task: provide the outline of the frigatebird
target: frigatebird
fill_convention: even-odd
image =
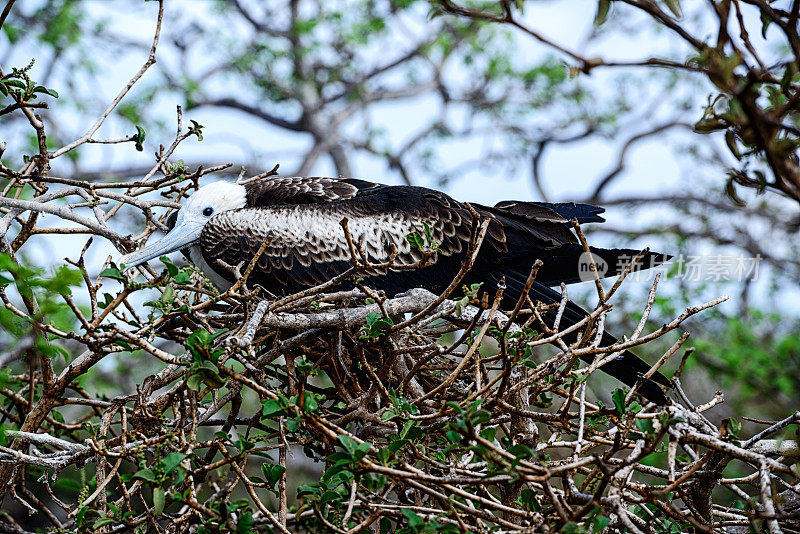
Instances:
[[[587,204],[504,201],[492,207],[456,201],[443,192],[417,186],[391,186],[356,179],[315,177],[273,177],[242,184],[219,181],[200,187],[168,221],[169,233],[163,238],[119,259],[120,263],[129,268],[179,249],[220,288],[230,287],[235,278],[230,266],[247,266],[267,240],[267,244],[248,279],[276,295],[287,295],[322,283],[352,268],[350,242],[357,245],[371,264],[386,263],[395,253],[393,265],[414,266],[427,256],[422,268],[374,269],[358,273],[368,286],[392,296],[418,286],[436,292],[443,291],[458,273],[468,251],[476,217],[489,221],[486,234],[465,283],[484,283],[483,289],[493,291],[501,281],[505,283],[504,302],[513,306],[523,292],[533,263],[538,259],[543,263],[528,294],[534,302],[559,303],[562,295],[552,287],[587,280],[585,251],[571,227],[573,218],[580,223],[603,222],[603,208]],[[600,369],[631,387],[651,366],[627,350]],[[628,249],[591,248],[594,261],[605,266],[604,276],[618,275],[640,251]],[[667,400],[659,385],[670,386],[669,381],[658,372],[640,385],[639,391],[648,399],[663,405]],[[581,321],[588,313],[572,301],[568,301],[560,323],[563,328]],[[649,252],[636,266],[646,268],[665,262],[669,257]],[[410,234],[429,237],[432,251],[413,244]],[[604,332],[602,343],[613,344],[617,339]],[[340,223],[346,217],[350,244]],[[554,321],[555,311],[546,312],[544,320]],[[577,340],[578,332],[566,341]]]

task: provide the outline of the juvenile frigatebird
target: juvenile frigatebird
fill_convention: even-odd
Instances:
[[[492,207],[456,201],[442,192],[416,186],[390,186],[361,180],[314,177],[271,177],[243,185],[220,181],[200,187],[167,222],[171,229],[165,237],[119,259],[128,268],[182,248],[194,264],[221,289],[232,285],[234,273],[222,266],[247,266],[265,242],[269,241],[248,279],[276,295],[286,295],[320,284],[346,271],[353,265],[349,243],[340,222],[347,217],[349,235],[373,264],[386,263],[394,252],[394,265],[409,266],[418,264],[425,252],[409,240],[409,234],[428,235],[435,250],[421,269],[375,269],[357,274],[369,286],[392,296],[417,286],[441,293],[458,273],[469,248],[475,216],[489,221],[487,232],[465,283],[483,282],[484,288],[492,291],[502,279],[505,283],[504,302],[514,306],[524,289],[532,265],[538,259],[543,263],[528,294],[534,302],[559,303],[562,295],[551,287],[587,280],[587,256],[571,227],[572,218],[580,223],[603,222],[603,208],[587,204],[504,201]],[[651,366],[627,350],[616,359],[605,364],[601,369],[631,387]],[[639,252],[634,250],[591,248],[596,263],[606,265],[604,276],[618,275]],[[657,403],[667,403],[660,385],[670,386],[666,378],[657,372],[638,389],[645,397]],[[581,321],[588,313],[572,301],[568,301],[560,323],[563,328]],[[667,257],[649,252],[638,264],[643,269],[664,262]],[[611,345],[617,339],[604,332],[602,343]],[[544,314],[545,320],[554,321],[555,311]]]

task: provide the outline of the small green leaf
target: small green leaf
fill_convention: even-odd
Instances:
[[[610,523],[610,519],[602,515],[596,515],[593,521],[593,527],[592,531],[598,533],[603,531]]]
[[[746,205],[746,203],[738,194],[736,190],[735,184],[732,177],[727,180],[725,188],[725,192],[729,199],[737,205],[741,207]]]
[[[263,463],[261,466],[262,473],[264,476],[269,489],[278,496],[275,487],[278,482],[279,482],[285,471],[284,467],[280,465],[275,465],[267,463]]]
[[[404,507],[401,511],[408,521],[409,526],[416,531],[416,527],[419,527],[424,524],[423,519],[419,517],[417,513],[413,510],[405,508]]]
[[[524,488],[520,494],[520,502],[525,509],[529,511],[535,512],[539,512],[541,509],[541,507],[536,496],[535,492],[529,488]]]
[[[199,391],[200,387],[204,382],[203,376],[200,373],[191,375],[187,379],[186,384],[188,388],[194,391]]]
[[[317,411],[318,407],[318,403],[313,392],[308,391],[304,391],[304,405],[306,413],[311,413]]]
[[[155,483],[157,482],[157,478],[153,470],[149,468],[145,468],[140,470],[132,476],[134,478],[138,478],[144,480],[148,482]]]
[[[100,274],[101,277],[105,277],[115,279],[122,281],[125,281],[126,279],[117,267],[110,267],[103,270]]]
[[[269,418],[273,417],[277,415],[282,415],[285,413],[285,409],[283,405],[277,400],[271,399],[267,399],[261,402],[263,407],[262,412],[262,418]]]
[[[766,34],[769,26],[773,21],[769,14],[762,10],[760,14],[760,17],[762,25],[761,33],[763,38],[766,38]]]
[[[508,448],[507,451],[512,454],[518,459],[523,459],[532,457],[534,453],[530,448],[523,444],[519,443]]]
[[[418,232],[414,232],[407,235],[406,238],[410,245],[412,249],[417,249],[422,250],[424,247],[424,242],[422,236]]]
[[[296,418],[287,419],[286,422],[286,426],[287,430],[291,433],[295,433],[299,429],[300,423],[300,417],[296,417]]]
[[[594,21],[595,26],[599,26],[603,25],[606,21],[610,10],[611,4],[611,0],[598,0],[598,6]]]
[[[77,525],[81,525],[83,524],[83,520],[85,515],[89,510],[88,506],[82,506],[76,516],[75,520]]]
[[[104,517],[94,522],[93,527],[94,529],[98,529],[106,525],[112,524],[116,522],[116,519],[113,517]]]
[[[55,90],[46,88],[47,87],[39,86],[35,86],[32,92],[35,93],[44,93],[54,97],[58,99],[59,95]]]
[[[664,0],[666,5],[673,14],[678,18],[682,17],[682,11],[680,3],[680,0]]]
[[[126,351],[132,352],[138,349],[135,349],[128,343],[124,341],[120,340],[116,340],[113,344],[123,347]]]
[[[236,530],[237,534],[248,534],[252,531],[254,523],[253,516],[250,511],[246,511],[240,515],[236,525]]]
[[[174,470],[180,465],[181,461],[187,457],[187,455],[182,453],[177,452],[173,452],[165,456],[161,462],[164,468],[164,472],[167,474],[171,473]]]
[[[179,270],[170,259],[170,258],[166,256],[162,256],[158,259],[166,266],[169,276],[172,277],[177,274]]]
[[[612,400],[619,414],[623,414],[626,412],[625,401],[626,393],[622,388],[618,388],[614,390],[612,396]]]
[[[655,432],[653,424],[651,419],[646,419],[638,418],[634,421],[637,428],[646,434],[651,436]]]
[[[173,281],[178,284],[187,284],[191,283],[191,278],[190,274],[184,271],[180,271],[173,277]]]
[[[135,142],[135,147],[137,151],[143,151],[143,143],[145,139],[146,135],[146,131],[142,127],[137,125],[136,127],[137,133],[133,138]]]
[[[3,82],[8,86],[14,87],[25,90],[27,88],[26,84],[19,80],[13,79],[7,79]]]
[[[199,142],[203,142],[203,137],[202,133],[203,125],[201,125],[195,121],[191,119],[191,126],[188,133],[196,135]]]
[[[728,422],[728,434],[733,437],[737,437],[741,428],[741,423],[734,418],[730,418]]]
[[[163,512],[165,504],[165,493],[163,488],[157,487],[153,487],[153,507],[155,515],[161,515]]]
[[[340,435],[339,440],[342,445],[347,452],[348,452],[352,457],[357,449],[357,442],[352,438],[346,435]]]

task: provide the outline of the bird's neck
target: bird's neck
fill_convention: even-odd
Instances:
[[[199,268],[202,273],[221,291],[225,291],[231,287],[232,283],[227,280],[206,262],[198,245],[194,245],[190,247],[189,254],[191,260],[194,265]]]

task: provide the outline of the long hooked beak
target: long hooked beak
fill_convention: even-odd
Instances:
[[[136,266],[156,257],[169,253],[182,248],[198,240],[202,231],[203,225],[184,222],[174,228],[165,236],[161,239],[122,257],[118,259],[118,264],[124,264],[126,268]]]

